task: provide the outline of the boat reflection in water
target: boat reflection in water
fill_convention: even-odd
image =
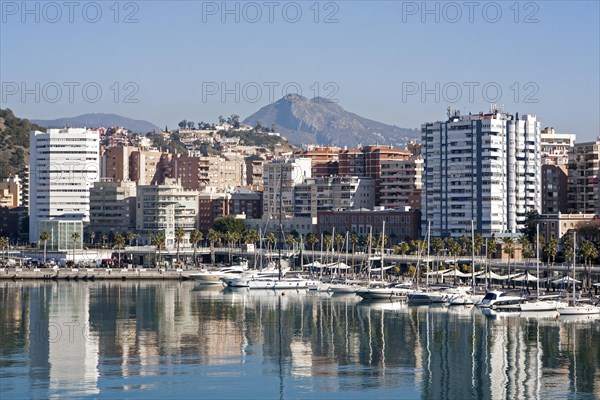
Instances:
[[[415,306],[402,302],[366,302],[355,296],[338,296],[306,291],[259,291],[244,289],[195,290],[194,282],[85,282],[35,283],[3,282],[0,286],[0,305],[2,362],[0,396],[4,398],[48,397],[96,397],[317,398],[347,398],[534,399],[578,396],[592,398],[600,396],[600,349],[597,345],[600,320],[565,320],[554,317],[528,317],[518,313],[496,313],[500,318],[488,318],[476,307]],[[59,327],[63,335],[54,334]]]

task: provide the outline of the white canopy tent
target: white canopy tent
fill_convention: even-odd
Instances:
[[[514,277],[511,279],[515,282],[536,282],[539,280],[537,276],[530,274],[526,273],[519,276]]]
[[[564,284],[572,284],[573,282],[573,278],[571,277],[565,277],[553,281],[551,282],[557,285]],[[575,283],[581,283],[581,281],[577,280],[575,280]]]

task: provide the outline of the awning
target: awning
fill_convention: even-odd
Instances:
[[[556,280],[555,280],[551,282],[558,285],[560,284],[573,283],[573,278],[569,277],[563,277],[563,278]],[[575,283],[581,283],[581,281],[577,280],[575,280]]]
[[[534,275],[526,273],[519,276],[513,277],[512,280],[516,282],[525,282],[529,281],[530,282],[534,282],[538,281],[538,278]]]

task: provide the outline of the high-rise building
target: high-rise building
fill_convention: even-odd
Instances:
[[[340,149],[336,147],[316,147],[316,148],[305,150],[300,153],[300,157],[309,158],[312,160],[311,174],[312,178],[335,176],[339,175],[339,157]]]
[[[363,176],[372,178],[375,182],[375,205],[381,205],[381,197],[382,181],[381,177],[382,171],[382,162],[393,159],[398,160],[408,160],[411,156],[411,152],[408,150],[395,149],[390,146],[374,145],[362,147],[360,150],[344,150],[339,153],[339,176]]]
[[[576,143],[569,154],[568,175],[568,208],[570,213],[596,214],[600,214],[600,136],[596,141],[583,143]]]
[[[136,186],[135,182],[129,181],[101,181],[93,183],[94,185],[90,190],[90,223],[88,229],[89,232],[96,232],[106,233],[115,232],[124,233],[133,232],[136,228]]]
[[[546,128],[541,131],[541,144],[542,164],[564,165],[568,163],[568,156],[569,152],[573,147],[575,142],[576,136],[575,134],[560,134],[555,132],[554,128]]]
[[[568,174],[567,165],[561,164],[543,164],[541,169],[542,181],[542,214],[568,213]]]
[[[82,246],[83,226],[89,222],[89,205],[90,189],[94,183],[99,180],[100,159],[99,148],[99,132],[82,128],[66,128],[64,129],[48,129],[46,133],[33,130],[30,134],[30,223],[29,238],[30,242],[38,242],[40,233],[46,230],[51,237],[47,244],[50,248],[69,249]],[[79,234],[79,239],[73,240],[73,233]]]
[[[471,232],[471,221],[474,221],[475,231],[486,235],[497,234],[517,234],[530,210],[541,210],[541,179],[540,124],[535,115],[512,115],[494,110],[487,114],[461,116],[458,112],[450,113],[447,121],[422,124],[422,137],[424,166],[422,208],[422,233],[426,232],[427,224],[431,223],[431,236],[469,236]]]
[[[194,157],[184,156],[173,159],[173,177],[181,182],[182,186],[188,190],[200,190],[207,187],[211,187],[221,191],[230,190],[236,187],[245,185],[246,178],[244,172],[244,162],[243,158],[234,158],[228,159],[221,157]]]
[[[141,234],[144,241],[149,242],[152,233],[162,232],[165,237],[165,245],[172,248],[175,244],[175,228],[183,228],[186,233],[181,246],[189,244],[189,232],[195,229],[198,212],[198,192],[185,190],[175,179],[167,178],[164,184],[158,185],[141,185],[137,187],[136,200],[136,230]]]
[[[309,217],[316,218],[319,211],[357,209],[372,209],[374,206],[375,190],[374,179],[366,177],[331,177],[309,178],[302,183],[295,186],[294,195],[294,208],[296,217]]]
[[[263,214],[265,218],[277,219],[281,216],[282,219],[294,218],[294,190],[295,186],[304,182],[304,180],[311,177],[311,159],[307,158],[293,158],[291,159],[276,159],[264,164],[263,169],[264,173],[263,178],[264,182],[263,201]]]
[[[390,159],[381,161],[381,178],[380,205],[389,208],[402,208],[408,206],[414,209],[421,209],[421,203],[422,181],[423,159],[418,156],[412,156],[408,159]]]

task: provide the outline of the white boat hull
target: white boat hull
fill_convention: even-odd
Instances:
[[[555,301],[534,301],[530,302],[525,302],[519,305],[522,312],[528,312],[551,311],[555,311],[560,304]]]
[[[595,315],[600,314],[600,307],[589,305],[578,305],[574,306],[567,306],[559,307],[557,310],[561,316],[566,315],[576,316],[577,315]]]

